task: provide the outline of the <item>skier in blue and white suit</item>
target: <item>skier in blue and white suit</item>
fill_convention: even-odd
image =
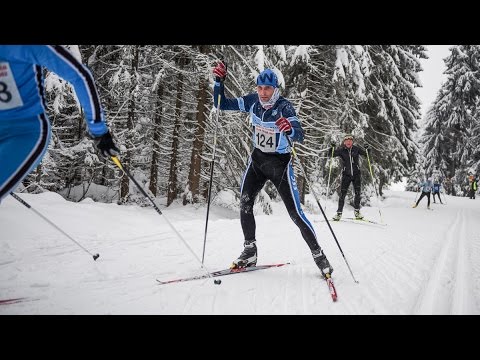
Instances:
[[[221,61],[213,70],[216,79],[214,87],[214,105],[218,108],[218,98],[220,97],[220,110],[235,110],[250,113],[251,122],[253,126],[253,149],[241,186],[240,218],[245,240],[243,253],[233,263],[231,267],[236,268],[255,266],[257,261],[256,230],[256,225],[253,213],[254,200],[268,179],[273,182],[281,197],[293,222],[298,226],[303,237],[311,251],[315,262],[324,275],[331,274],[333,270],[318,243],[313,227],[306,217],[301,208],[299,195],[292,164],[291,148],[286,137],[290,137],[291,141],[303,142],[304,133],[293,106],[289,101],[279,95],[279,87],[277,75],[270,69],[263,70],[256,79],[257,92],[236,98],[226,98],[224,92],[224,83],[227,73],[226,67]]]
[[[0,50],[0,201],[18,186],[23,179],[39,164],[47,149],[51,135],[51,127],[46,112],[44,93],[42,66],[46,68],[72,84],[85,114],[89,133],[95,140],[97,147],[104,156],[118,155],[119,150],[114,144],[106,123],[94,80],[89,70],[74,57],[65,47],[56,45],[1,45]]]
[[[413,206],[413,208],[416,208],[421,200],[426,196],[428,200],[427,208],[430,209],[430,195],[433,187],[433,183],[430,177],[429,179],[425,179],[425,181],[419,183],[419,185],[422,191],[421,195],[418,200]]]

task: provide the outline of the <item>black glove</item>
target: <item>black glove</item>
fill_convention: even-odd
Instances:
[[[113,156],[117,156],[120,152],[120,150],[116,147],[114,143],[111,135],[109,131],[100,137],[94,138],[95,144],[98,149],[100,152],[100,154],[106,157]]]
[[[331,144],[330,144],[332,148],[335,148],[336,146],[336,144],[332,142]]]
[[[370,148],[370,147],[367,143],[364,147],[367,152]]]

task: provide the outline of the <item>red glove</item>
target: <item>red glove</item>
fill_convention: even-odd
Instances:
[[[291,133],[292,127],[289,121],[289,120],[284,117],[280,117],[275,123],[278,127],[281,132],[285,132],[288,135],[292,134]]]
[[[213,69],[213,73],[216,78],[216,81],[224,81],[227,75],[227,69],[223,62],[219,62],[215,68]]]

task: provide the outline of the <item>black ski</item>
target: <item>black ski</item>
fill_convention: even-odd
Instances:
[[[162,285],[172,283],[182,282],[194,280],[203,279],[211,277],[216,277],[229,275],[241,273],[254,271],[266,269],[270,268],[279,267],[290,264],[291,263],[280,263],[276,264],[261,265],[243,268],[235,269],[225,269],[217,271],[212,272],[208,274],[204,274],[190,277],[175,279],[173,280],[163,281],[156,279],[157,282]]]

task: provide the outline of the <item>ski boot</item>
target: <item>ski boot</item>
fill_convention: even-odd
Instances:
[[[257,253],[256,240],[245,240],[244,245],[244,250],[236,260],[234,260],[229,269],[235,269],[248,267],[255,266],[257,262]]]
[[[415,204],[411,207],[414,208],[418,207],[417,206],[417,204]]]
[[[331,219],[334,221],[338,221],[340,220],[342,216],[342,212],[337,212],[337,214]]]
[[[355,219],[357,220],[361,220],[365,217],[360,213],[360,210],[356,209],[354,211]]]
[[[319,250],[314,250],[312,251],[312,255],[316,264],[320,270],[324,278],[327,279],[327,273],[329,276],[333,273],[333,268],[330,264],[326,257],[326,256],[321,249],[317,249]]]

